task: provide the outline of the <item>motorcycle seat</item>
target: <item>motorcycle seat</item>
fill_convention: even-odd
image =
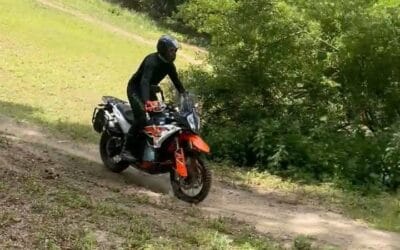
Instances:
[[[127,103],[118,103],[117,106],[118,110],[121,111],[121,112],[126,120],[130,123],[133,123],[133,120],[134,118],[131,106]]]

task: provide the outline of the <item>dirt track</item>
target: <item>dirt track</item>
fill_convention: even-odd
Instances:
[[[212,189],[208,198],[198,206],[204,213],[213,216],[233,217],[247,222],[255,226],[258,231],[269,234],[275,238],[283,240],[290,240],[300,234],[308,235],[315,239],[322,244],[336,245],[341,249],[400,249],[400,238],[399,234],[370,229],[365,225],[345,218],[341,215],[326,211],[320,208],[299,204],[288,197],[284,197],[280,194],[260,190],[251,192],[238,189],[234,189],[214,180]],[[96,162],[100,162],[96,145],[78,144],[68,140],[56,140],[46,132],[37,127],[28,126],[24,123],[20,123],[8,118],[0,117],[0,133],[4,136],[22,143],[26,141],[44,145],[49,148]],[[130,169],[120,175],[115,175],[107,172],[98,165],[100,169],[85,169],[85,165],[80,167],[86,173],[85,180],[89,182],[97,181],[91,174],[96,173],[97,178],[102,175],[100,186],[112,186],[121,181],[121,185],[128,182],[123,191],[128,193],[137,192],[145,193],[153,199],[157,199],[172,195],[167,175],[152,176]],[[185,203],[176,201],[181,208],[190,207]],[[27,151],[35,153],[35,148],[30,148],[27,144]],[[56,162],[62,167],[63,162]],[[29,157],[23,157],[27,162]],[[96,189],[91,191],[96,194]]]

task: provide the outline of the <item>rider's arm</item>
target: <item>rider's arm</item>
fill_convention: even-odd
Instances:
[[[168,74],[178,92],[182,94],[183,93],[185,92],[183,85],[179,79],[178,76],[176,68],[174,64],[171,64]]]
[[[144,66],[143,71],[142,77],[140,81],[141,96],[143,103],[146,103],[150,98],[150,84],[151,78],[154,72],[154,65],[150,59],[151,58],[147,58],[143,66]]]

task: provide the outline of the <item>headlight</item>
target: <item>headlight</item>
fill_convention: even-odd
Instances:
[[[195,121],[194,116],[195,115],[191,114],[187,116],[187,120],[191,129],[195,131],[197,130],[197,129]]]

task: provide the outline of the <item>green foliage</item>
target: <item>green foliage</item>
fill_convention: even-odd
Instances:
[[[175,35],[178,35],[187,42],[194,44],[203,45],[208,44],[208,39],[207,35],[198,33],[196,29],[190,28],[187,24],[187,22],[182,19],[180,15],[176,15],[178,10],[179,6],[190,1],[184,0],[107,0],[111,2],[118,4],[125,9],[132,10],[136,12],[139,12],[152,19],[156,22],[158,27],[162,27],[166,28],[170,31],[172,30],[176,32]]]
[[[250,1],[217,0],[193,0],[181,5],[179,16],[201,32],[207,32],[212,37],[209,59],[212,69],[208,72],[192,69],[187,76],[187,81],[197,86],[197,90],[203,99],[205,124],[204,133],[211,144],[216,158],[227,158],[242,164],[257,164],[262,168],[291,177],[323,180],[329,178],[353,185],[366,186],[386,186],[394,189],[398,188],[397,131],[394,126],[399,122],[400,108],[399,68],[400,62],[400,10],[384,2],[355,0],[351,1],[328,0],[323,2],[307,1],[254,0]]]
[[[311,241],[309,237],[300,235],[295,238],[293,244],[293,249],[298,250],[311,250],[312,248],[312,246]]]
[[[181,4],[187,0],[130,0],[109,0],[112,2],[118,3],[125,7],[133,9],[137,11],[145,12],[156,18],[162,18],[166,17],[171,16],[173,12],[177,10],[177,6]]]
[[[399,118],[400,110],[400,90],[399,86],[400,72],[398,65],[400,65],[400,21],[398,9],[390,9],[386,8],[378,9],[374,8],[368,13],[356,17],[353,21],[353,26],[345,33],[341,37],[341,43],[337,57],[337,76],[331,77],[341,84],[341,92],[345,94],[346,98],[345,102],[346,106],[346,110],[350,117],[354,119],[360,119],[360,123],[365,125],[374,130],[381,129],[391,125]]]
[[[400,185],[400,139],[399,126],[396,126],[393,133],[391,133],[387,145],[383,154],[383,162],[384,168],[382,169],[384,178],[383,182],[394,189],[398,188]]]
[[[180,18],[187,24],[197,29],[198,31],[203,32],[213,33],[215,27],[223,24],[223,16],[229,11],[234,9],[236,2],[232,0],[218,0],[214,1],[204,0],[194,0],[188,1],[178,7],[179,11],[175,17]]]

